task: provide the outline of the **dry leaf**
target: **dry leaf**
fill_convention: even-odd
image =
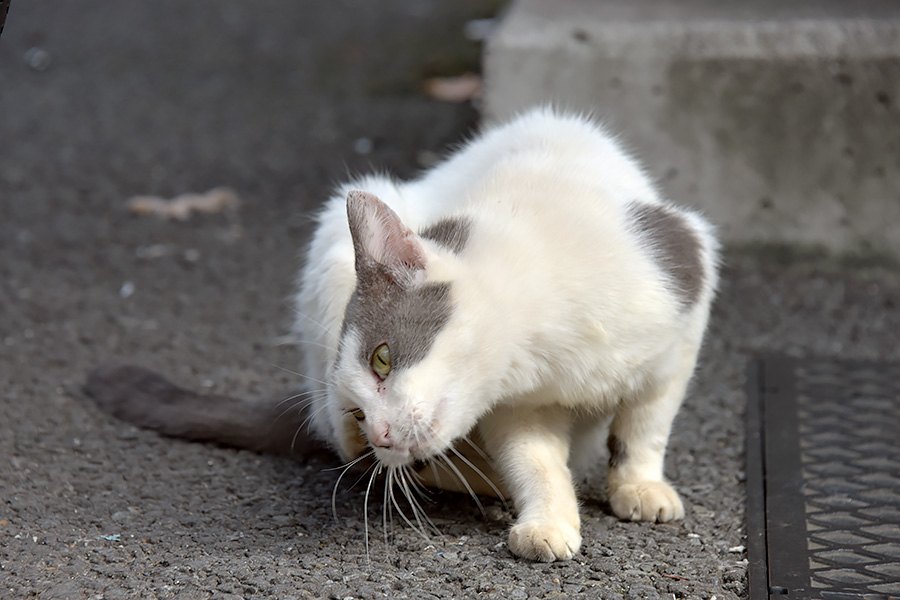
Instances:
[[[448,102],[461,103],[480,97],[483,85],[481,76],[473,73],[468,73],[453,77],[436,77],[425,80],[424,85],[424,92],[430,97],[439,100]]]
[[[182,194],[171,199],[166,199],[154,196],[139,196],[131,198],[128,202],[128,207],[131,212],[138,215],[156,215],[168,219],[187,220],[193,212],[208,213],[214,213],[236,209],[239,204],[239,199],[235,191],[227,187],[218,187],[201,194]]]

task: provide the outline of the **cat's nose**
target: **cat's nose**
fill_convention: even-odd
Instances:
[[[373,428],[372,435],[370,439],[373,446],[387,449],[393,447],[393,442],[389,435],[390,429],[386,423],[382,425],[379,425]]]

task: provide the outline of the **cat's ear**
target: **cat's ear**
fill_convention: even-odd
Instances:
[[[404,225],[396,213],[372,193],[354,190],[348,193],[347,200],[348,219],[356,256],[357,272],[374,263],[386,267],[390,273],[399,276],[405,273],[425,268],[426,256],[420,239],[414,232]]]

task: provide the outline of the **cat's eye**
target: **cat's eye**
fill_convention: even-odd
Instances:
[[[364,411],[361,409],[355,409],[351,411],[350,412],[355,419],[359,422],[360,422],[364,421],[366,417]]]
[[[386,377],[391,372],[391,362],[389,350],[387,344],[380,344],[375,350],[370,360],[370,365],[373,371],[382,378]]]

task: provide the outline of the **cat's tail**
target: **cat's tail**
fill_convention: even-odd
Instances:
[[[308,416],[302,409],[283,411],[277,403],[253,402],[222,395],[202,394],[180,387],[155,372],[133,365],[102,365],[89,372],[84,390],[104,412],[135,426],[156,431],[163,435],[194,441],[209,442],[256,452],[286,456],[302,460],[327,451],[303,426]]]

